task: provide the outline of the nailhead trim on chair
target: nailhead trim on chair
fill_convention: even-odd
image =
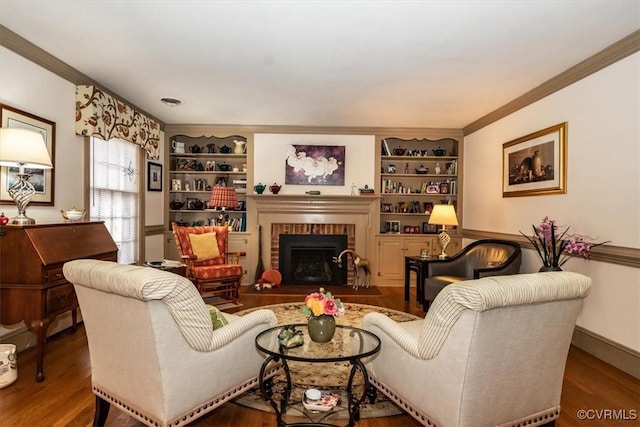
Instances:
[[[544,425],[553,421],[557,419],[560,413],[560,406],[552,408],[522,419],[510,422],[499,427],[520,427],[537,426]]]
[[[401,408],[423,425],[430,427],[439,427],[439,424],[432,420],[425,414],[415,409],[405,401],[391,389],[379,381],[374,377],[370,376],[369,379],[372,385],[384,394]],[[497,427],[530,427],[544,425],[557,419],[560,413],[560,407],[558,406],[524,418],[507,423]]]
[[[425,414],[415,409],[407,403],[391,389],[379,381],[374,377],[370,376],[369,379],[372,385],[374,386],[396,404],[423,425],[430,427],[439,427],[441,426],[432,420]]]
[[[186,414],[179,416],[174,420],[165,424],[151,416],[143,410],[130,406],[108,392],[103,390],[96,386],[92,387],[94,394],[113,405],[117,406],[120,410],[144,423],[149,426],[156,427],[172,426],[177,427],[185,425],[206,414],[230,400],[242,394],[258,385],[258,378],[254,377],[247,381],[219,396],[203,404]],[[273,376],[281,366],[277,365],[269,369],[266,373],[267,378]]]

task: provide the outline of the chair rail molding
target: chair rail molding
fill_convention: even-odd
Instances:
[[[593,249],[591,255],[591,260],[603,262],[635,268],[640,268],[640,249],[636,248],[625,247],[610,245],[602,245]],[[498,239],[516,241],[525,249],[534,249],[533,246],[524,236],[504,233],[467,229],[462,229],[462,237],[468,239],[473,239],[477,240],[484,239]]]

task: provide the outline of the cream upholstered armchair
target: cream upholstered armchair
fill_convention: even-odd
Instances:
[[[587,277],[572,272],[555,272],[491,277],[449,285],[438,295],[423,320],[398,323],[379,313],[368,313],[363,320],[364,328],[376,334],[382,341],[382,351],[367,362],[367,367],[372,384],[424,425],[444,427],[526,426],[553,425],[560,411],[560,400],[565,364],[576,320],[592,281]]]
[[[65,276],[75,287],[88,339],[92,376],[92,388],[96,398],[95,426],[104,425],[111,404],[145,424],[155,426],[183,426],[257,385],[257,377],[264,358],[255,349],[254,339],[258,333],[276,324],[276,317],[271,310],[257,310],[244,316],[224,314],[228,324],[214,330],[215,307],[208,309],[192,283],[184,277],[147,267],[140,267],[95,260],[77,260],[64,264],[63,271]]]

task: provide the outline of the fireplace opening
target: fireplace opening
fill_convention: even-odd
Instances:
[[[279,239],[279,267],[283,284],[347,284],[347,266],[345,262],[341,269],[333,261],[333,257],[337,257],[339,253],[347,248],[347,235],[314,235],[280,234]]]

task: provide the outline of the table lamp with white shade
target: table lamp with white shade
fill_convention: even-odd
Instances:
[[[42,134],[35,131],[17,128],[0,128],[0,166],[13,167],[18,167],[19,171],[16,175],[17,179],[9,187],[7,191],[9,195],[14,201],[18,209],[18,215],[10,220],[11,224],[23,225],[28,224],[35,224],[35,220],[26,216],[26,207],[32,199],[36,191],[33,185],[29,182],[30,174],[26,173],[25,169],[52,169],[53,165]]]
[[[442,250],[439,255],[439,259],[443,259],[447,258],[445,250],[451,239],[449,235],[446,232],[446,226],[457,226],[458,223],[454,207],[453,205],[445,205],[443,204],[434,206],[428,221],[429,224],[442,225],[442,230],[439,236],[439,242]]]

